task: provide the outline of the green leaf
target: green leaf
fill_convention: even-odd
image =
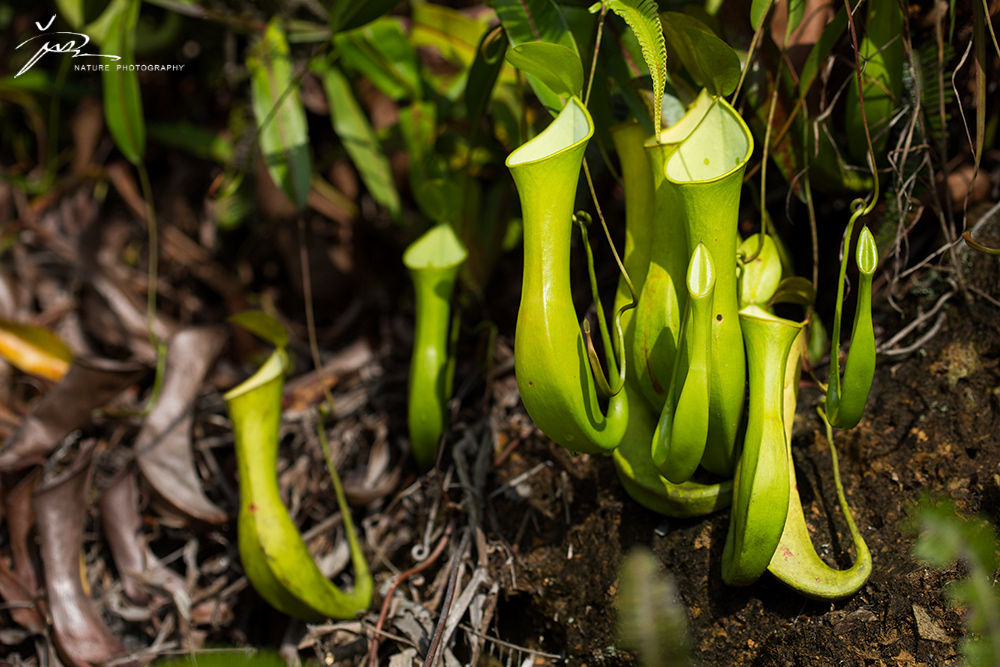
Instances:
[[[507,44],[502,34],[502,29],[498,28],[484,35],[477,49],[476,57],[470,68],[464,95],[467,116],[472,127],[477,127],[481,118],[487,109],[496,83],[504,64],[504,54],[506,50]]]
[[[580,96],[584,82],[584,70],[578,54],[563,45],[543,42],[533,42],[515,46],[506,53],[506,60],[513,66],[535,77],[555,93],[562,96]]]
[[[579,50],[565,20],[556,4],[551,0],[492,0],[491,3],[498,15],[512,47],[531,42],[545,42],[563,45],[579,55]],[[534,76],[528,75],[527,80],[541,103],[555,116],[563,107],[562,98]]]
[[[685,27],[684,29],[692,43],[698,58],[702,64],[702,71],[706,76],[702,84],[714,95],[729,96],[735,89],[739,80],[741,68],[739,58],[735,52],[730,46],[710,32],[699,29]]]
[[[806,0],[789,0],[788,13],[788,17],[786,29],[786,43],[788,38],[799,26],[803,18],[806,7]]]
[[[862,63],[863,103],[853,76],[848,87],[844,121],[847,134],[848,153],[858,162],[866,162],[868,151],[865,129],[866,124],[871,136],[875,159],[884,160],[888,138],[888,125],[899,104],[903,89],[904,66],[909,62],[904,52],[904,41],[900,35],[905,29],[906,19],[903,10],[895,0],[868,0],[865,25],[866,33],[860,44],[858,53]]]
[[[251,99],[255,117],[260,128],[259,141],[264,160],[273,180],[299,209],[304,208],[309,192],[312,173],[305,113],[298,95],[298,83],[293,77],[289,47],[279,20],[274,18],[268,25],[262,38],[253,48],[246,61],[251,77]]]
[[[228,321],[245,329],[280,350],[288,346],[289,338],[286,328],[275,318],[261,311],[253,311],[247,310],[235,314],[229,317]]]
[[[329,104],[333,128],[347,151],[362,180],[374,199],[388,210],[394,219],[398,220],[400,216],[400,201],[389,162],[382,149],[380,143],[363,110],[357,101],[346,77],[336,66],[320,63],[313,68],[322,80]]]
[[[707,25],[695,18],[688,15],[674,12],[665,12],[663,16],[664,33],[673,53],[678,57],[697,84],[706,88],[712,96],[729,95],[734,90],[740,75],[740,61],[736,53],[723,41],[716,36]]]
[[[443,57],[467,70],[476,57],[476,48],[488,28],[486,24],[471,18],[453,8],[427,3],[419,3],[412,6],[410,41],[416,47],[432,46],[438,49]]]
[[[431,102],[416,102],[399,110],[399,124],[410,159],[410,180],[412,191],[417,192],[422,182],[436,176],[432,172],[433,151],[436,139],[437,127],[437,107]]]
[[[466,88],[470,68],[476,57],[476,49],[482,37],[488,30],[487,23],[469,17],[457,10],[432,3],[420,3],[413,6],[409,39],[413,46],[419,48],[433,48],[455,67],[424,69],[422,73],[425,82],[431,85],[438,94],[452,102],[457,102]]]
[[[810,281],[801,277],[794,276],[782,280],[768,303],[769,307],[779,303],[797,304],[806,307],[811,306],[815,301],[815,291]]]
[[[83,27],[82,31],[88,35],[98,44],[104,45],[109,30],[111,25],[124,10],[131,4],[133,0],[112,0],[102,12],[95,20]]]
[[[653,135],[654,100],[649,86],[648,71],[641,56],[641,49],[634,34],[629,30],[605,31],[605,39],[609,41],[608,48],[604,50],[603,55],[606,64],[609,81],[613,84],[611,92],[618,92],[634,117],[640,124],[647,135]],[[683,114],[687,110],[681,105]]]
[[[156,143],[185,151],[202,159],[212,160],[222,164],[229,164],[233,161],[234,153],[234,147],[232,141],[219,133],[191,123],[181,121],[179,122],[158,122],[150,123],[147,127],[148,136]]]
[[[344,66],[365,76],[380,90],[395,101],[406,99],[421,99],[422,89],[417,53],[405,34],[398,19],[383,17],[359,29],[334,35],[334,45],[342,57]]]
[[[654,106],[653,115],[654,136],[659,136],[661,125],[662,99],[667,73],[667,54],[663,29],[655,0],[604,0],[608,8],[623,19],[631,29],[638,41],[645,61],[652,77],[653,86],[652,90]],[[601,2],[590,7],[590,11],[594,12],[600,8]]]
[[[377,19],[391,10],[398,4],[401,0],[374,0],[356,1],[342,0],[333,4],[329,17],[329,23],[332,34],[360,27]]]
[[[455,183],[450,180],[442,178],[438,178],[422,182],[416,192],[416,199],[422,211],[437,223],[443,223],[447,224],[454,223],[457,219],[462,206],[463,198],[463,192]]]
[[[56,0],[56,5],[59,11],[59,15],[67,21],[74,30],[78,30],[83,26],[84,18],[84,4],[83,0]]]
[[[772,5],[773,0],[753,0],[750,11],[750,17],[751,25],[755,31],[760,29],[761,25]]]
[[[139,164],[145,152],[146,134],[138,76],[135,70],[134,40],[140,5],[140,0],[129,0],[122,5],[119,13],[111,18],[101,54],[117,56],[118,61],[107,60],[107,69],[102,72],[105,116],[111,135],[122,154],[133,164]]]
[[[476,48],[489,27],[485,22],[472,18],[455,9],[431,3],[419,3],[412,6],[409,41],[415,48],[432,48],[439,52],[443,58],[451,63],[454,67],[423,68],[422,73],[424,82],[430,85],[436,93],[452,102],[457,102],[465,91],[470,68],[476,57]]]
[[[839,40],[847,25],[846,12],[842,6],[839,11],[826,27],[820,38],[812,48],[802,67],[799,83],[799,94],[804,95],[808,91],[820,69],[826,61],[833,48]]]

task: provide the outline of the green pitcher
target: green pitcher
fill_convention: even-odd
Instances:
[[[517,187],[522,207],[524,256],[522,291],[515,332],[515,371],[520,394],[529,415],[548,437],[570,450],[585,453],[610,453],[619,445],[627,427],[629,409],[627,395],[623,390],[609,400],[607,416],[600,407],[587,351],[573,305],[570,278],[570,252],[575,198],[585,148],[594,131],[593,120],[584,106],[575,96],[544,131],[509,155],[506,162]],[[615,367],[612,351],[607,352],[609,366]]]

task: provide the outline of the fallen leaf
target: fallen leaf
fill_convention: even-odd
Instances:
[[[43,634],[46,626],[45,622],[34,605],[34,596],[26,590],[4,560],[0,558],[0,597],[7,602],[6,607],[13,621],[33,634]]]
[[[32,548],[34,541],[28,538],[35,525],[35,516],[32,502],[32,498],[41,475],[41,469],[36,469],[14,483],[5,479],[5,488],[3,502],[7,520],[9,541],[14,572],[23,588],[33,596],[40,586],[33,563]]]
[[[916,604],[912,604],[912,608],[918,631],[918,635],[923,639],[948,644],[953,641],[942,628],[933,621],[927,611],[921,606]]]
[[[136,458],[143,476],[154,490],[173,507],[190,517],[212,524],[223,524],[227,519],[227,513],[207,498],[195,466],[190,432],[193,421],[193,406],[208,373],[222,349],[227,337],[226,330],[220,327],[192,327],[174,334],[168,345],[161,395],[151,413],[147,416],[135,443]]]
[[[142,520],[138,510],[139,505],[138,490],[135,476],[132,469],[126,468],[105,490],[99,501],[100,515],[103,528],[116,567],[120,576],[126,596],[136,604],[148,604],[149,596],[142,584],[141,575],[147,569],[145,545],[141,537]]]
[[[6,600],[8,611],[13,621],[33,634],[43,634],[46,626],[43,613],[37,607],[34,592],[37,587],[34,572],[29,563],[29,577],[18,575],[16,566],[12,569],[8,564],[6,558],[0,558],[0,599]],[[15,486],[13,490],[8,489],[4,495],[4,501],[1,508],[8,511],[14,510],[15,522],[8,525],[8,534],[14,563],[18,563],[18,553],[23,561],[27,551],[25,523],[30,523],[29,528],[34,522],[34,513],[30,506],[30,495],[38,478],[38,474],[33,474]],[[27,498],[27,509],[23,508],[20,502],[21,498]],[[22,518],[22,514],[29,514],[28,521]]]
[[[19,323],[0,318],[0,355],[21,371],[58,382],[65,375],[72,360],[72,353],[62,340],[46,328]]]
[[[68,434],[89,422],[92,411],[101,406],[148,372],[147,366],[133,362],[119,362],[97,358],[79,357],[73,361],[65,377],[39,401],[0,454],[0,470],[14,470],[41,463]]]
[[[324,364],[321,368],[288,381],[285,388],[283,398],[283,410],[293,413],[298,413],[313,407],[324,398],[324,387],[328,390],[333,388],[342,378],[356,372],[372,362],[373,354],[370,346],[365,340],[360,340],[336,354],[334,358]]]
[[[104,623],[93,601],[85,594],[81,576],[80,556],[83,545],[83,534],[86,518],[92,456],[95,441],[91,440],[81,445],[75,460],[69,468],[52,479],[44,482],[35,494],[34,503],[46,583],[46,589],[56,646],[66,663],[75,667],[86,667],[105,662],[125,653],[124,647]]]
[[[156,357],[156,351],[150,343],[149,330],[150,323],[147,316],[146,304],[137,300],[133,294],[122,285],[122,281],[107,271],[99,270],[89,276],[89,284],[94,290],[88,294],[101,297],[89,299],[82,313],[91,333],[100,340],[104,340],[105,332],[110,329],[106,323],[115,322],[114,330],[119,334],[107,342],[115,345],[125,345],[136,359],[152,364]],[[153,332],[159,340],[166,340],[176,331],[176,325],[163,315],[158,313],[153,321]]]

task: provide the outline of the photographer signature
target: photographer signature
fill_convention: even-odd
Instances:
[[[48,53],[71,53],[74,58],[81,57],[102,57],[120,61],[120,56],[115,55],[82,53],[81,49],[89,43],[90,39],[86,34],[78,33],[57,31],[52,33],[43,33],[24,41],[16,47],[18,49],[33,40],[50,35],[70,35],[83,39],[82,43],[78,47],[75,39],[62,43],[57,43],[46,42],[14,77],[16,78],[27,71],[41,58]],[[51,27],[56,17],[55,14],[44,27],[39,22],[35,22],[36,27],[43,31]]]

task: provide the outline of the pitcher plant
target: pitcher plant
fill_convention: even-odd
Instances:
[[[352,618],[370,605],[373,581],[354,529],[353,522],[338,480],[333,478],[356,578],[354,591],[342,592],[320,571],[281,499],[278,483],[277,468],[282,391],[287,358],[283,348],[276,349],[255,374],[224,395],[233,425],[241,501],[237,527],[240,556],[248,579],[260,595],[279,611],[302,620],[317,622],[330,618],[343,620]]]
[[[722,561],[723,579],[731,585],[748,585],[769,570],[788,585],[811,597],[838,598],[857,591],[871,573],[871,557],[851,517],[836,473],[838,497],[855,541],[856,564],[842,572],[823,565],[809,541],[791,456],[791,430],[807,333],[813,324],[814,284],[794,276],[776,237],[761,233],[742,241],[738,232],[742,183],[755,146],[752,135],[740,114],[721,96],[732,91],[722,75],[707,78],[683,116],[661,131],[656,108],[652,136],[635,120],[611,129],[610,135],[619,159],[625,202],[625,240],[610,336],[601,304],[585,224],[580,224],[610,383],[592,346],[588,321],[578,321],[569,285],[572,223],[589,220],[589,214],[574,211],[581,170],[591,179],[585,155],[595,125],[576,87],[566,86],[565,104],[548,127],[510,154],[507,162],[519,194],[523,215],[524,273],[515,340],[515,368],[519,390],[529,415],[544,434],[573,452],[611,454],[621,483],[634,499],[657,512],[678,517],[698,516],[732,505]],[[832,355],[831,377],[821,412],[828,426],[851,428],[860,420],[872,380],[874,349],[870,309],[872,276],[878,263],[873,240],[865,228],[857,245],[860,285],[850,352],[842,381],[837,354]],[[651,37],[661,29],[653,3],[606,1],[602,6],[622,15],[635,33],[654,80],[655,101],[661,54]],[[773,308],[780,303],[797,303],[805,315],[798,321],[779,316]],[[842,264],[833,340],[838,341],[845,277]],[[847,238],[862,211],[870,211],[873,202],[855,202]],[[543,73],[546,66],[521,59],[515,66]]]
[[[403,262],[409,270],[415,289],[416,320],[409,383],[408,419],[411,444],[416,462],[423,468],[434,466],[440,441],[445,429],[447,404],[451,397],[454,372],[454,359],[449,331],[455,335],[457,328],[452,326],[450,302],[456,279],[468,253],[450,225],[442,223],[435,226],[411,244],[403,254]]]
[[[729,529],[723,553],[723,580],[732,585],[747,584],[757,579],[767,567],[783,532],[787,511],[790,485],[786,450],[785,423],[794,416],[785,414],[784,393],[785,368],[792,348],[803,324],[777,317],[756,306],[751,305],[741,310],[739,316],[746,347],[749,370],[749,395],[748,418],[742,451],[736,471]]]
[[[570,278],[570,251],[574,206],[584,151],[594,132],[593,120],[582,102],[574,96],[545,130],[510,154],[506,161],[516,184],[522,208],[524,259],[522,290],[515,335],[515,370],[519,391],[529,415],[544,433],[564,447],[580,453],[610,453],[620,444],[628,423],[629,405],[627,394],[622,391],[610,398],[606,416],[601,410],[587,350],[573,306]],[[611,350],[606,355],[609,368],[618,369]]]

